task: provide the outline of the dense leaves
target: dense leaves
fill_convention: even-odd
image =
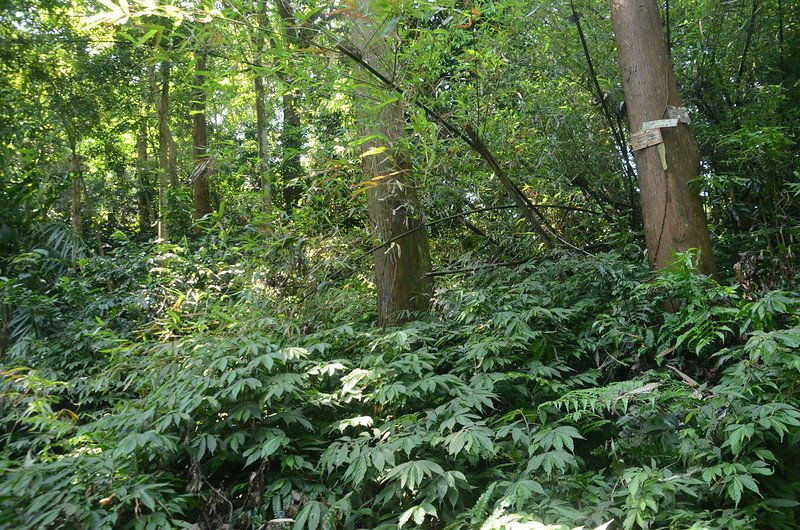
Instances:
[[[670,1],[662,12],[676,74],[702,154],[702,174],[694,184],[704,199],[720,274],[713,279],[695,274],[698,255],[690,250],[658,273],[647,271],[636,181],[608,11],[604,2],[372,2],[377,36],[386,40],[385,79],[368,79],[371,105],[402,107],[398,141],[430,240],[435,290],[430,313],[392,330],[378,328],[371,257],[397,247],[370,237],[365,196],[377,177],[359,170],[363,157],[388,155],[388,149],[368,150],[354,110],[358,55],[350,47],[350,28],[362,20],[351,3],[311,4],[298,1],[201,3],[0,1],[0,528],[376,529],[703,528],[796,528],[799,520],[800,403],[798,397],[800,334],[797,247],[800,212],[798,2]],[[212,213],[192,220],[190,189],[197,176],[191,133],[200,98],[205,99]],[[514,186],[530,202],[541,233],[508,200]],[[161,221],[171,237],[154,239]]]
[[[356,321],[342,325],[317,312],[313,323],[279,310],[281,298],[258,284],[274,270],[240,262],[256,244],[249,239],[224,241],[211,232],[199,246],[165,245],[141,248],[125,242],[105,258],[95,257],[64,273],[52,293],[39,295],[24,283],[25,270],[41,266],[38,261],[18,262],[18,276],[5,279],[2,288],[12,314],[49,315],[39,326],[17,330],[2,367],[3,477],[0,496],[4,516],[13,527],[149,528],[229,524],[252,529],[274,520],[293,520],[294,528],[368,528],[422,525],[498,528],[530,520],[595,527],[614,519],[620,527],[737,528],[755,524],[791,528],[795,517],[797,438],[800,433],[800,405],[794,395],[800,334],[795,295],[779,291],[754,299],[694,274],[685,261],[651,280],[646,270],[614,252],[590,258],[550,255],[513,270],[483,273],[439,290],[432,319],[385,332]],[[664,299],[683,301],[678,312],[665,312]],[[336,314],[360,310],[344,297]],[[106,277],[119,286],[107,293]]]

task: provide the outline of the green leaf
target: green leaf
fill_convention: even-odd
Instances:
[[[737,507],[739,505],[744,487],[743,483],[739,480],[739,476],[735,475],[729,479],[728,484],[726,490],[729,496],[734,502]]]
[[[376,155],[385,152],[388,148],[385,146],[376,146],[365,151],[359,155],[360,158],[364,158]]]
[[[401,514],[398,521],[398,528],[402,528],[409,520],[413,520],[415,524],[419,526],[423,524],[426,516],[430,515],[434,518],[439,518],[435,507],[428,503],[422,503],[421,505],[410,508]]]

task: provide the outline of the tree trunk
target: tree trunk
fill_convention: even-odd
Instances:
[[[362,126],[362,136],[376,137],[362,145],[362,165],[368,186],[367,196],[371,225],[376,236],[383,241],[389,241],[422,224],[419,203],[414,189],[409,180],[411,169],[409,162],[397,145],[405,134],[405,119],[403,111],[397,102],[376,105],[374,99],[384,93],[380,90],[372,91],[365,83],[356,92],[357,117]],[[428,311],[432,289],[432,279],[426,274],[431,270],[427,231],[423,228],[399,238],[374,254],[375,266],[375,281],[378,297],[379,324],[384,327],[395,326],[414,317],[413,313]],[[357,21],[354,32],[354,43],[360,48],[365,62],[375,69],[385,70],[382,63],[390,57],[388,46],[377,28],[366,19]],[[370,74],[362,71],[362,76],[368,80]]]
[[[137,200],[139,223],[139,229],[141,233],[148,233],[153,220],[151,198],[151,185],[149,171],[149,165],[147,144],[148,138],[147,122],[145,117],[140,117],[139,126],[136,139],[136,150],[137,156],[136,167],[138,186]]]
[[[281,163],[284,185],[283,192],[285,207],[290,212],[292,208],[296,207],[302,195],[303,187],[300,181],[303,175],[303,171],[300,161],[303,145],[303,132],[300,117],[296,109],[296,97],[291,94],[283,94],[282,99],[283,121],[281,135],[281,142],[283,149],[282,163]]]
[[[256,97],[256,116],[257,126],[256,137],[258,149],[257,174],[258,184],[261,191],[265,209],[270,209],[272,198],[272,188],[269,175],[267,131],[266,102],[266,93],[263,78],[260,73],[257,73],[254,80]]]
[[[265,209],[270,209],[272,200],[272,185],[269,175],[267,132],[266,97],[266,93],[263,77],[258,69],[261,65],[260,57],[255,60],[257,66],[254,81],[256,100],[256,137],[258,152],[257,168],[256,172],[258,185],[262,195],[263,204]],[[263,38],[261,44],[263,47]]]
[[[172,172],[172,160],[171,151],[175,150],[170,146],[174,142],[169,127],[169,92],[170,74],[171,64],[166,61],[161,63],[162,82],[159,96],[156,100],[158,116],[158,161],[159,165],[158,180],[158,238],[166,240],[169,236],[166,219],[168,213],[167,194]]]
[[[166,132],[167,134],[169,154],[167,170],[169,177],[169,183],[172,188],[175,189],[179,188],[180,184],[178,177],[177,170],[178,146],[169,127],[169,123],[167,120],[167,128]]]
[[[303,131],[299,113],[297,111],[297,98],[291,91],[294,80],[282,70],[277,73],[287,90],[282,97],[282,111],[283,115],[281,137],[282,152],[281,171],[284,185],[283,190],[284,203],[286,211],[291,211],[298,203],[303,191],[303,187],[300,181],[303,175],[303,171],[300,161],[304,142]],[[277,0],[276,5],[281,20],[284,44],[287,48],[303,48],[309,46],[303,40],[301,31],[289,5],[287,0]]]
[[[82,185],[83,177],[80,165],[81,163],[77,153],[77,142],[74,137],[70,134],[69,141],[71,151],[70,172],[72,176],[71,187],[70,215],[71,225],[75,233],[79,236],[83,237],[83,219],[81,210],[82,196]]]
[[[265,33],[269,31],[268,24],[267,4],[265,0],[258,0],[256,4],[256,20],[257,26],[254,36],[254,43],[256,50],[254,61],[254,81],[256,116],[256,139],[258,151],[256,173],[257,184],[262,196],[262,200],[265,210],[269,210],[272,202],[272,183],[270,177],[269,170],[267,133],[267,105],[266,90],[261,69],[263,67],[262,56],[266,44]]]
[[[649,260],[652,268],[659,269],[670,263],[675,252],[697,249],[701,252],[698,268],[701,273],[715,275],[716,271],[704,209],[697,190],[689,182],[700,173],[699,151],[687,124],[682,122],[674,126],[663,126],[649,131],[649,137],[638,134],[644,123],[669,118],[669,108],[682,106],[669,56],[656,0],[611,0],[611,12],[618,52],[620,69],[632,136],[642,142],[634,141],[634,154],[638,171],[638,180],[642,198],[642,209]],[[662,141],[658,141],[658,130]]]
[[[82,180],[80,174],[76,172],[73,176],[71,184],[71,208],[70,210],[71,224],[74,231],[78,236],[83,236],[83,221],[81,211],[81,202]]]
[[[192,182],[194,213],[195,219],[199,219],[212,212],[210,200],[209,183],[209,175],[211,171],[211,159],[208,154],[207,126],[206,117],[206,95],[204,87],[207,68],[207,54],[203,52],[198,52],[195,68],[196,72],[195,83],[197,87],[192,101],[193,113],[193,148],[195,160],[195,166],[192,176]]]

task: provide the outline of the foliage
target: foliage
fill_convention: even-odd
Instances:
[[[796,528],[798,512],[800,298],[798,294],[800,46],[797,2],[669,1],[670,52],[704,160],[696,184],[705,200],[721,277],[695,275],[691,250],[657,274],[645,270],[638,193],[626,143],[625,110],[606,5],[602,2],[372,2],[391,49],[391,83],[374,104],[403,104],[411,183],[419,194],[437,281],[430,317],[388,331],[377,328],[369,259],[379,251],[369,233],[359,155],[363,142],[353,110],[353,61],[341,51],[360,15],[347,3],[233,1],[224,3],[5,1],[0,10],[0,528],[294,528],[298,530],[417,527],[442,529],[637,528]],[[194,160],[191,128],[198,93],[207,99],[213,214],[190,219]],[[552,231],[558,249],[550,251],[524,223],[479,152],[462,140],[476,134]],[[167,63],[170,69],[168,125],[176,171],[158,213],[158,104]],[[166,221],[171,238],[154,241],[156,220]],[[84,219],[82,236],[66,224],[76,213]],[[200,51],[208,55],[207,72],[193,71]],[[255,118],[260,79],[264,124]]]
[[[257,528],[270,521],[291,519],[296,529],[431,526],[453,528],[539,528],[536,523],[599,526],[613,519],[623,528],[733,528],[757,525],[791,529],[796,513],[795,443],[800,433],[800,405],[794,397],[800,334],[795,294],[774,292],[753,300],[691,273],[689,257],[652,280],[644,269],[613,253],[586,259],[557,254],[508,271],[483,273],[440,290],[433,319],[382,332],[363,322],[335,323],[336,315],[356,310],[346,297],[337,312],[279,310],[281,294],[261,281],[277,270],[240,260],[260,244],[250,236],[232,238],[212,229],[199,245],[142,247],[126,240],[108,257],[92,257],[65,271],[51,291],[25,285],[25,275],[39,262],[17,260],[16,276],[4,279],[4,296],[13,309],[41,316],[39,325],[19,329],[2,365],[2,513],[13,527],[171,528],[199,524]],[[664,299],[682,300],[678,312],[665,312]]]

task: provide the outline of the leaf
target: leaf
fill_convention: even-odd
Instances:
[[[413,514],[416,507],[414,507],[407,510],[400,515],[398,522],[398,528],[402,528],[411,518]]]
[[[318,528],[321,518],[321,507],[319,503],[315,503],[311,510],[309,514],[308,521],[308,530],[315,530]]]
[[[304,505],[297,515],[293,527],[294,530],[315,530],[319,527],[324,515],[327,511],[327,509],[320,501],[310,501]]]
[[[140,47],[154,36],[155,36],[158,31],[157,29],[151,29],[146,32],[143,36],[136,40],[134,47]]]
[[[155,501],[152,496],[150,496],[145,490],[140,490],[138,493],[138,497],[142,502],[151,512],[155,512],[156,505]]]
[[[729,481],[726,490],[731,499],[732,499],[737,507],[739,505],[744,487],[743,483],[739,480],[738,476],[733,476]]]
[[[211,435],[207,435],[206,438],[206,446],[209,452],[212,454],[214,453],[217,447],[217,440],[215,436]]]
[[[735,424],[727,427],[726,431],[730,432],[723,446],[730,446],[734,455],[738,455],[741,451],[746,440],[750,440],[755,433],[754,425],[748,424]]]
[[[359,155],[359,158],[365,158],[369,156],[373,156],[385,152],[388,148],[385,146],[376,146],[365,151]]]
[[[385,37],[392,33],[397,25],[401,17],[397,16],[389,20],[386,25],[382,32],[382,36]]]
[[[276,452],[287,440],[284,436],[276,436],[271,438],[264,443],[261,449],[261,457],[266,458],[270,456]]]
[[[422,503],[421,505],[410,508],[401,514],[398,521],[398,528],[402,528],[409,520],[413,520],[415,524],[419,526],[423,524],[426,515],[430,515],[433,517],[438,519],[438,515],[436,509],[429,503]]]

